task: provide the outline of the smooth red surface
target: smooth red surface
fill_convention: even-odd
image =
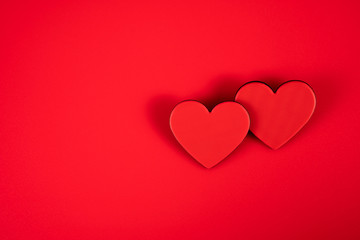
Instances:
[[[14,1],[0,2],[0,239],[22,240],[147,239],[167,240],[202,239],[273,239],[277,240],[359,239],[360,194],[359,101],[360,84],[359,51],[359,0],[327,1],[299,0],[267,1],[263,0],[245,1],[103,1]],[[277,151],[266,148],[256,137],[248,136],[230,156],[212,169],[206,169],[193,160],[177,143],[169,127],[169,116],[176,104],[185,99],[198,100],[210,109],[220,102],[234,100],[236,92],[244,83],[256,80],[262,81],[275,88],[289,79],[300,79],[310,84],[317,96],[317,105],[313,116],[298,135]]]
[[[170,127],[177,140],[189,154],[206,168],[211,168],[217,164],[231,153],[243,141],[249,130],[250,121],[248,113],[241,104],[233,102],[224,102],[217,105],[210,112],[204,105],[196,101],[185,101],[178,104],[173,110],[170,116]]]
[[[241,87],[236,94],[235,100],[244,106],[249,113],[251,120],[250,131],[258,138],[270,147],[276,150],[287,142],[308,122],[314,111],[316,103],[316,98],[314,93],[310,86],[301,81],[288,81],[274,91],[266,84],[259,82],[250,82]]]

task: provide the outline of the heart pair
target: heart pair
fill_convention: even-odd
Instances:
[[[250,82],[244,85],[238,90],[234,102],[231,101],[223,102],[215,106],[213,110],[209,112],[207,108],[199,102],[195,101],[185,101],[176,105],[171,114],[170,119],[170,127],[175,137],[188,153],[206,168],[210,168],[216,165],[231,153],[243,141],[249,130],[258,138],[272,149],[277,149],[290,140],[308,121],[312,115],[316,104],[315,94],[309,85],[302,81],[294,80],[282,84],[275,93],[267,84],[260,82]]]

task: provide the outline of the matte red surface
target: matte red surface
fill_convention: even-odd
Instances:
[[[249,114],[241,104],[234,102],[224,102],[217,105],[210,112],[204,105],[196,101],[185,101],[178,104],[173,110],[170,116],[170,127],[174,135],[178,141],[190,155],[205,167],[210,168],[217,164],[235,150],[248,133],[250,124]]]
[[[32,240],[97,239],[209,239],[359,239],[360,196],[359,99],[360,84],[359,51],[359,0],[327,1],[299,0],[267,1],[225,1],[19,1],[13,0],[0,3],[0,211],[0,239]],[[239,87],[249,81],[260,80],[275,88],[289,79],[300,79],[312,85],[317,98],[317,107],[311,119],[298,135],[277,151],[271,150],[253,136],[248,136],[230,156],[212,169],[206,169],[193,160],[177,143],[169,127],[170,112],[177,103],[185,99],[198,100],[210,108],[223,101],[233,100]]]
[[[254,135],[270,147],[275,150],[287,142],[308,122],[314,111],[316,103],[316,98],[314,93],[310,86],[303,82],[293,80],[282,84],[278,89],[274,90],[264,83],[258,82],[250,82],[241,87],[236,94],[235,100],[244,106],[250,115],[251,121],[250,130]]]

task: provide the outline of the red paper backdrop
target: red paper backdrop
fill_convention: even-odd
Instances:
[[[47,239],[90,239],[305,239],[359,239],[360,196],[359,97],[360,92],[359,43],[360,2],[356,0],[328,1],[298,0],[268,1],[262,0],[243,1],[215,0],[211,1],[1,1],[0,9],[0,239]],[[188,99],[198,100],[210,107],[221,101],[233,99],[238,88],[246,82],[256,80],[264,81],[274,87],[290,79],[300,79],[310,84],[317,95],[317,107],[311,120],[297,136],[277,151],[271,150],[250,134],[234,153],[213,169],[205,169],[190,157],[172,137],[168,124],[169,113],[177,102]]]

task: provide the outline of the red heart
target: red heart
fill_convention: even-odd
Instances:
[[[230,154],[243,140],[248,132],[250,122],[248,113],[239,103],[233,102],[224,102],[216,106],[210,113],[204,105],[196,101],[185,101],[178,104],[173,110],[170,117],[170,127],[175,137],[188,153],[206,168],[210,168],[214,166]]]
[[[301,81],[289,81],[281,85],[277,91],[273,92],[271,88],[265,84],[260,82],[250,82],[241,87],[239,91],[237,92],[235,100],[243,105],[249,113],[251,121],[250,131],[261,140],[270,147],[274,149],[278,149],[295,135],[308,121],[312,115],[315,108],[316,101],[314,92],[307,84]]]

